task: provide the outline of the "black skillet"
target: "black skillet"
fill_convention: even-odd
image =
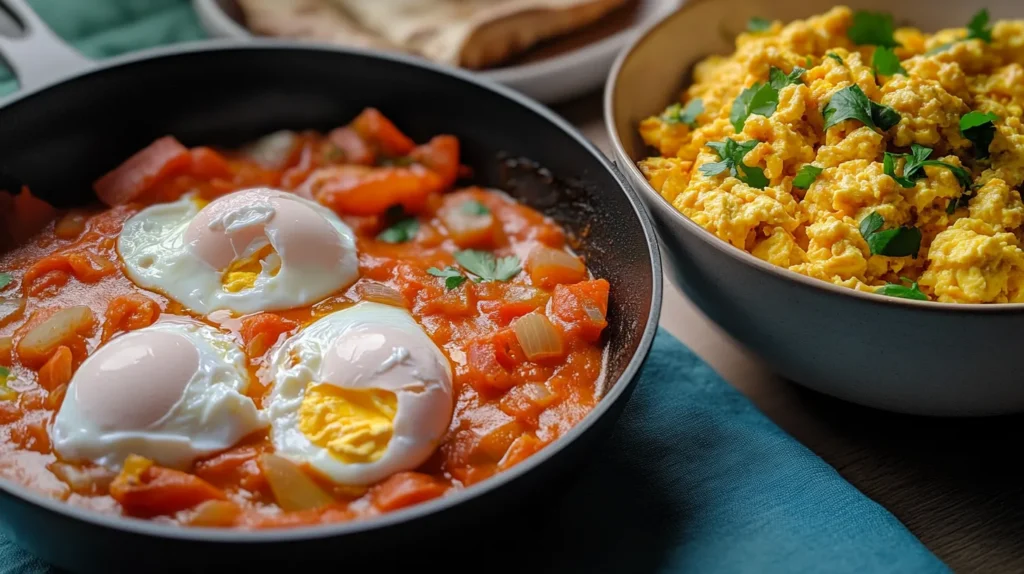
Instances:
[[[329,571],[351,570],[360,561],[385,567],[419,546],[439,548],[449,564],[470,551],[453,544],[468,530],[497,527],[510,510],[559,493],[552,481],[567,474],[610,430],[629,397],[656,331],[661,301],[661,268],[656,238],[643,205],[606,158],[566,122],[542,106],[499,85],[480,81],[467,73],[400,56],[280,41],[215,42],[159,49],[97,63],[86,60],[61,42],[20,0],[2,0],[24,29],[21,38],[0,37],[0,50],[19,77],[23,89],[0,104],[0,186],[25,183],[51,203],[64,207],[94,202],[89,183],[156,138],[171,133],[187,145],[236,145],[279,129],[326,129],[346,123],[367,105],[377,107],[418,142],[440,133],[453,133],[463,142],[463,162],[474,168],[474,183],[503,189],[522,202],[550,215],[582,241],[579,248],[595,274],[611,281],[606,392],[598,406],[567,435],[509,471],[450,496],[370,520],[300,529],[253,532],[184,528],[88,513],[0,480],[0,528],[18,544],[50,562],[72,571],[112,572],[276,570],[308,562],[332,566]]]

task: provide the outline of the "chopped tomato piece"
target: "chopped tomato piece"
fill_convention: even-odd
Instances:
[[[23,243],[40,231],[57,216],[57,210],[45,201],[34,196],[27,186],[23,186],[19,194],[13,196],[5,192],[0,192],[0,223],[3,223],[3,227],[0,231],[6,232],[14,243]]]
[[[250,492],[259,492],[269,494],[269,488],[257,461],[265,449],[257,445],[245,445],[237,447],[206,460],[196,463],[194,470],[195,475],[217,486],[226,487],[238,485]]]
[[[471,343],[467,356],[467,381],[479,392],[485,395],[504,392],[516,384],[513,374],[518,365],[525,361],[525,356],[512,329],[506,328],[487,339]]]
[[[109,260],[101,256],[85,251],[80,252],[75,252],[67,254],[67,260],[74,276],[80,281],[86,283],[94,283],[109,275],[113,274],[116,270],[115,265]]]
[[[209,500],[226,500],[225,494],[207,482],[191,474],[157,466],[150,461],[136,456],[130,456],[126,462],[122,471],[110,486],[110,494],[123,508],[125,512],[133,516],[146,517],[169,515],[190,508]]]
[[[148,146],[135,154],[119,166],[98,179],[93,186],[98,198],[109,206],[117,206],[139,200],[156,184],[188,167],[191,162],[190,151],[173,137],[166,136],[156,140]]]
[[[0,424],[9,424],[18,421],[22,416],[22,412],[14,401],[4,400],[0,402]]]
[[[356,130],[349,127],[340,127],[331,131],[328,136],[330,144],[336,147],[340,153],[339,161],[350,164],[371,165],[375,164],[376,158],[372,149]]]
[[[503,469],[507,469],[524,460],[539,450],[543,447],[543,443],[538,439],[531,435],[525,434],[518,437],[511,445],[499,463],[499,468]]]
[[[402,205],[407,212],[419,211],[429,195],[443,191],[444,186],[440,176],[417,164],[407,167],[392,167],[370,168],[363,166],[342,166],[333,170],[332,177],[326,178],[314,196],[316,200],[338,212],[355,215],[381,215],[394,205]]]
[[[561,321],[567,332],[577,334],[588,342],[596,342],[607,325],[606,317],[610,284],[604,279],[597,280],[585,281],[571,285],[557,285],[552,296],[552,311],[555,317]]]
[[[72,351],[66,346],[60,346],[57,350],[43,366],[39,371],[38,380],[40,386],[49,391],[52,391],[57,388],[70,382],[72,377],[73,361]]]
[[[449,135],[440,135],[433,138],[426,144],[417,147],[410,152],[410,157],[440,176],[442,181],[442,186],[446,188],[452,186],[458,178],[460,170],[460,146],[459,141],[456,137]]]
[[[198,178],[207,179],[231,177],[232,171],[228,161],[218,152],[208,147],[194,147],[190,152],[190,162],[189,173]]]
[[[51,443],[48,432],[51,417],[49,413],[44,411],[30,414],[11,429],[10,440],[24,449],[48,455],[52,450]]]
[[[277,314],[264,312],[246,317],[242,320],[240,332],[243,341],[246,345],[250,356],[254,357],[263,355],[266,351],[276,343],[281,335],[290,331],[297,327],[297,323],[284,318]]]
[[[107,340],[117,333],[131,331],[143,328],[153,324],[159,317],[161,310],[157,302],[137,292],[119,296],[112,300],[106,311],[103,329],[103,340]]]
[[[403,133],[387,118],[378,110],[374,108],[366,108],[351,123],[352,128],[363,138],[375,144],[383,154],[394,157],[404,156],[410,153],[415,146],[415,142]]]
[[[420,503],[443,495],[448,488],[429,475],[416,472],[401,472],[391,476],[373,489],[372,499],[374,506],[383,511],[390,511]]]

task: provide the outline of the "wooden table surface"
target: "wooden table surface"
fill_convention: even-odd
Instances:
[[[666,280],[661,324],[714,367],[728,381],[749,397],[767,416],[834,467],[859,490],[892,512],[931,550],[957,572],[1024,572],[1024,479],[1009,470],[1018,452],[1016,438],[1024,419],[1018,416],[983,419],[936,419],[896,415],[847,404],[799,387],[773,376],[754,356],[710,322],[680,291]],[[610,156],[611,152],[601,109],[601,96],[597,93],[553,107]]]

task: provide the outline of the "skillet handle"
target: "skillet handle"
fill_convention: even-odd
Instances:
[[[67,44],[46,25],[24,0],[0,0],[0,7],[10,14],[15,16],[22,28],[22,34],[16,38],[0,33],[0,54],[13,70],[19,82],[20,90],[30,90],[88,69],[96,65],[93,61],[83,56]]]

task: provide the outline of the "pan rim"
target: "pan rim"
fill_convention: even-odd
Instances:
[[[622,373],[595,407],[574,427],[546,447],[510,469],[450,495],[375,517],[344,522],[278,529],[244,530],[172,525],[127,517],[106,515],[49,498],[5,479],[0,479],[0,493],[65,517],[99,527],[162,539],[236,545],[306,541],[382,530],[442,513],[483,496],[519,479],[549,461],[591,429],[637,382],[658,330],[662,303],[662,264],[657,236],[646,205],[610,159],[566,120],[542,104],[492,80],[476,77],[468,72],[439,65],[401,54],[388,54],[360,48],[343,48],[323,43],[274,39],[213,39],[156,47],[106,59],[94,66],[13,94],[0,101],[0,114],[14,104],[78,78],[148,61],[201,53],[278,51],[341,53],[369,59],[383,60],[425,70],[460,80],[469,85],[490,91],[525,108],[558,128],[586,150],[613,177],[631,205],[643,232],[651,267],[651,303],[646,325],[634,353]]]

